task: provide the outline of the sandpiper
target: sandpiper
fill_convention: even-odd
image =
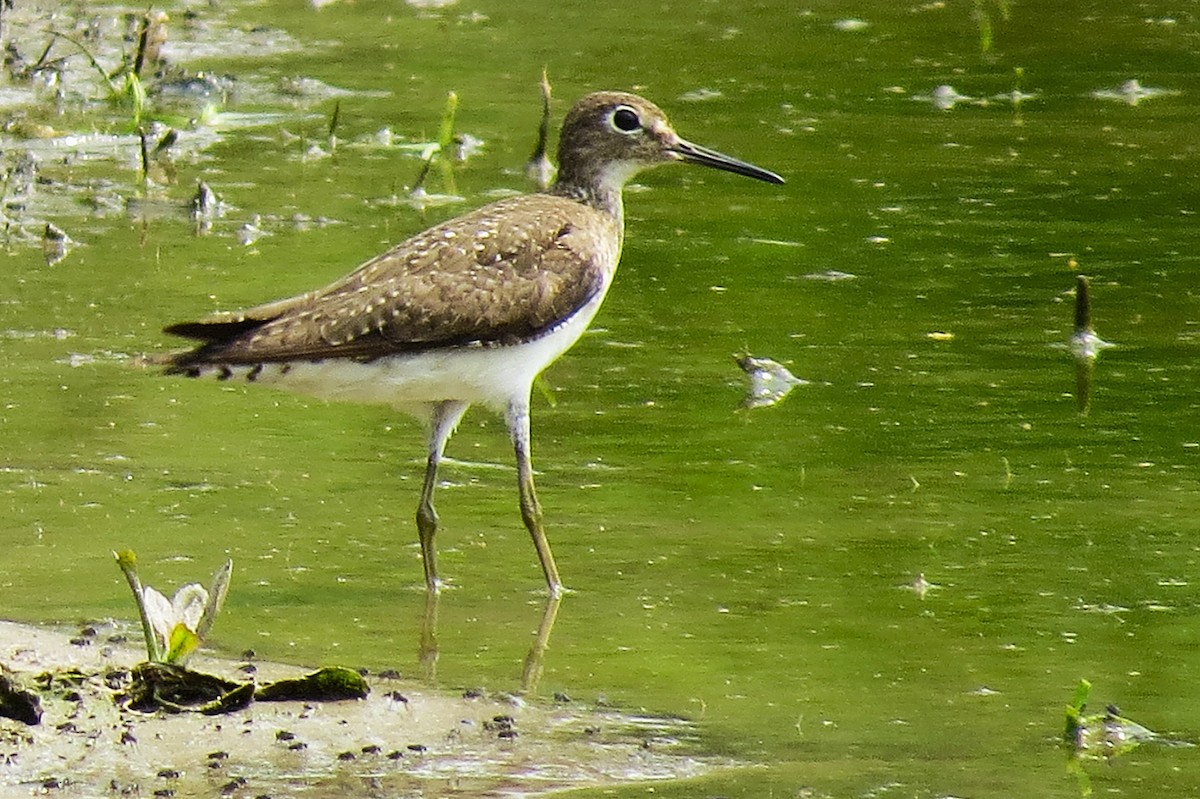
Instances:
[[[567,114],[560,134],[558,180],[545,192],[501,200],[435,226],[391,248],[325,288],[242,311],[169,326],[164,332],[204,342],[192,350],[167,357],[167,373],[267,384],[329,399],[389,404],[429,422],[428,457],[416,517],[427,589],[439,590],[434,540],[439,522],[432,502],[438,469],[447,441],[470,404],[481,403],[503,414],[515,450],[521,515],[534,543],[551,596],[564,591],[544,529],[530,461],[530,393],[535,377],[579,339],[600,307],[614,277],[624,240],[622,187],[635,173],[660,164],[682,160],[777,184],[785,182],[779,175],[679,138],[658,106],[632,93],[600,92],[584,96]]]

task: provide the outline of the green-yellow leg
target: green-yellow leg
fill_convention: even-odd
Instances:
[[[530,455],[530,424],[528,398],[522,401],[514,401],[509,404],[506,415],[506,420],[515,450],[521,513],[524,522],[533,540],[551,597],[560,597],[566,589],[561,582],[551,549],[543,528],[542,511],[535,492]]]
[[[435,538],[438,524],[438,517],[432,502],[434,490],[436,486],[438,467],[447,442],[468,407],[467,403],[456,401],[446,401],[436,404],[433,410],[427,462],[423,486],[416,515],[416,519],[422,555],[427,590],[435,594],[442,585],[437,575]]]

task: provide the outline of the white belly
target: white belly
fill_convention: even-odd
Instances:
[[[467,346],[388,356],[365,362],[335,358],[313,361],[267,364],[260,367],[243,366],[226,367],[227,379],[244,379],[330,400],[385,404],[418,413],[429,404],[449,400],[486,404],[502,413],[512,398],[528,397],[535,377],[576,342],[587,328],[603,300],[602,293],[565,322],[539,338],[519,344],[502,346]]]

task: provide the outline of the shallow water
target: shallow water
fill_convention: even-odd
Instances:
[[[1078,678],[1092,680],[1094,699],[1159,732],[1197,738],[1197,488],[1195,247],[1195,16],[1163,3],[1012,4],[1007,21],[992,2],[993,47],[985,56],[969,4],[858,4],[810,3],[607,5],[564,10],[552,4],[460,3],[436,14],[370,1],[299,12],[281,3],[251,4],[209,24],[244,32],[245,51],[189,46],[182,22],[170,34],[188,68],[237,76],[222,134],[183,127],[175,181],[140,189],[131,139],[108,158],[43,159],[28,230],[50,219],[78,243],[50,267],[38,243],[10,236],[0,327],[3,535],[0,569],[5,615],[30,621],[133,616],[111,549],[136,548],[147,581],[164,588],[207,576],[229,554],[237,570],[213,645],[308,664],[335,662],[421,674],[442,686],[516,690],[541,617],[540,573],[515,507],[514,473],[502,422],[473,410],[452,442],[440,496],[442,568],[453,584],[439,605],[436,664],[418,652],[424,603],[413,516],[423,457],[420,428],[383,408],[343,406],[236,386],[160,378],[129,357],[170,348],[163,324],[316,287],[425,225],[487,201],[497,189],[528,189],[522,170],[536,132],[540,68],[549,67],[558,120],[573,98],[595,88],[633,88],[662,104],[684,136],[781,172],[784,188],[683,167],[646,174],[627,195],[628,233],[620,276],[591,333],[545,375],[555,403],[534,399],[535,462],[551,540],[568,586],[535,691],[695,718],[711,752],[767,764],[694,783],[661,783],[655,792],[674,796],[1079,796],[1084,786],[1055,740]],[[409,143],[433,137],[449,89],[460,94],[458,129],[485,141],[483,152],[427,188],[466,200],[421,212],[401,202],[420,164],[404,149],[369,145],[383,127]],[[1082,764],[1096,793],[1151,797],[1200,793],[1195,749],[1144,746],[1111,762]],[[1076,270],[1091,276],[1095,332],[1115,345],[1095,362],[1088,413],[1080,413],[1069,342]],[[773,408],[741,409],[748,385],[733,356],[745,353],[776,360],[807,381]],[[182,213],[201,178],[229,205],[206,236]],[[64,117],[46,108],[31,115],[67,131],[81,118],[120,119],[112,108],[68,102]],[[314,78],[351,94],[283,96],[280,79]],[[253,216],[266,235],[246,246],[236,234]],[[328,158],[327,126],[339,102],[339,144]],[[1165,90],[1130,103],[1124,84]],[[98,200],[134,195],[144,200],[128,209]]]

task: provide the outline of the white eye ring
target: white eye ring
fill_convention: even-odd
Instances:
[[[609,116],[609,122],[613,129],[620,133],[628,135],[638,132],[641,128],[641,121],[637,112],[631,107],[627,105],[621,105],[614,109]]]

